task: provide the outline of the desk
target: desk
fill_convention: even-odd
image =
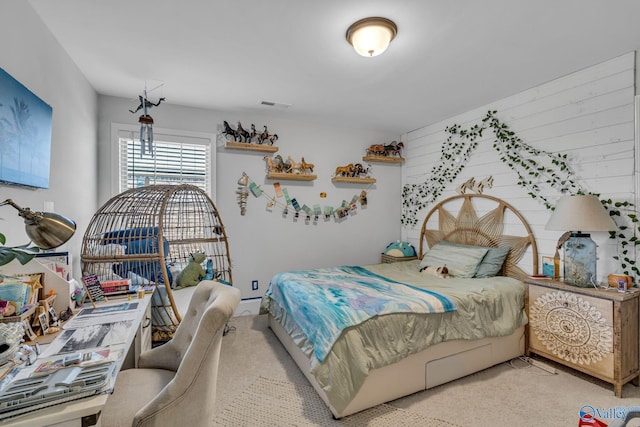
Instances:
[[[125,303],[138,303],[136,308],[131,310],[129,314],[132,319],[130,328],[126,331],[127,335],[123,342],[109,346],[109,354],[120,354],[114,361],[115,365],[109,383],[102,388],[98,393],[92,396],[58,404],[45,408],[32,411],[15,417],[0,421],[0,426],[22,426],[26,427],[43,426],[91,426],[97,423],[99,413],[106,403],[110,391],[113,387],[118,371],[122,368],[134,367],[140,353],[151,347],[150,307],[151,295],[145,295],[145,299],[133,299],[129,302],[127,299],[111,300],[107,303],[101,303],[97,304],[98,315],[109,316],[108,310],[112,310],[111,318],[124,316],[125,311],[118,311],[123,316],[115,315],[115,306]],[[55,353],[63,347],[69,336],[62,332],[46,347],[41,355],[33,366],[23,368],[32,372],[43,363],[61,359],[61,355]],[[99,349],[104,347],[90,349],[88,347],[78,350],[84,352]],[[68,326],[74,326],[72,322],[82,318],[74,318],[68,322]],[[86,322],[90,317],[83,316]],[[91,309],[90,305],[84,307]]]

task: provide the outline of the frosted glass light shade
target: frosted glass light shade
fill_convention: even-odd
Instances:
[[[350,26],[346,33],[346,37],[348,41],[354,48],[356,52],[362,56],[369,57],[377,56],[384,52],[395,37],[397,33],[397,27],[394,22],[388,19],[379,17],[373,17],[360,20]]]

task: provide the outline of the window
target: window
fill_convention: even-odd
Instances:
[[[173,184],[184,183],[194,185],[202,189],[211,196],[213,172],[212,148],[212,139],[206,135],[195,136],[191,135],[171,134],[171,132],[154,132],[154,156],[147,153],[142,157],[138,130],[133,128],[124,130],[125,125],[119,125],[117,129],[117,187],[118,191],[122,192],[128,189],[154,184]]]

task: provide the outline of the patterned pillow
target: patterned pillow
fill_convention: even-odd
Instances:
[[[487,254],[483,259],[474,277],[479,278],[495,277],[500,271],[509,252],[510,248],[508,247],[484,247],[473,245],[468,245],[442,240],[439,244],[458,247],[482,248],[487,249]]]
[[[421,269],[425,267],[447,265],[450,276],[465,278],[470,278],[474,277],[483,259],[488,252],[487,248],[477,247],[462,247],[437,244],[425,254],[420,264]]]

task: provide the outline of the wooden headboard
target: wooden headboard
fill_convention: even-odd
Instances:
[[[420,260],[424,256],[426,249],[432,247],[441,240],[445,240],[458,243],[490,247],[511,247],[503,266],[502,275],[521,279],[532,274],[538,274],[538,256],[536,242],[531,229],[529,225],[521,213],[508,203],[498,198],[480,194],[462,194],[445,199],[432,208],[426,216],[421,229],[420,242]],[[530,246],[533,255],[531,272],[527,273],[520,268],[518,264]],[[514,218],[515,224],[509,224],[509,228],[522,229],[522,235],[510,235],[504,234],[505,222],[505,216],[510,211],[509,219]],[[481,204],[481,211],[487,213],[478,218],[477,210]]]

